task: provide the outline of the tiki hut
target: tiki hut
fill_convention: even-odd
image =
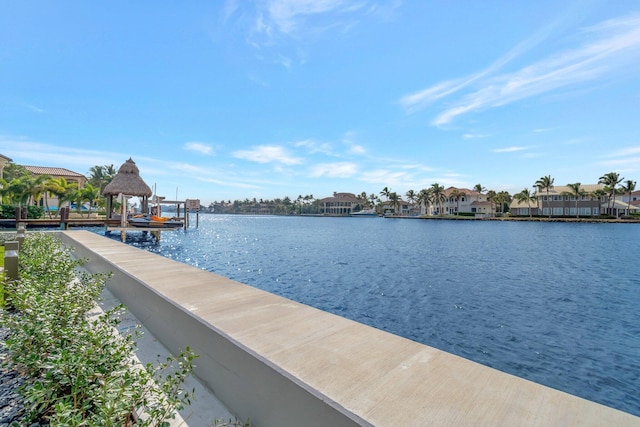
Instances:
[[[139,174],[139,170],[134,161],[130,158],[120,166],[117,173],[113,179],[104,189],[102,193],[107,199],[107,220],[113,217],[112,211],[113,197],[122,194],[126,196],[136,196],[142,198],[141,208],[143,212],[148,212],[148,199],[152,194],[152,190],[143,180]]]

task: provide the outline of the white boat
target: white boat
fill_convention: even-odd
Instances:
[[[354,216],[378,216],[377,211],[376,213],[375,209],[367,209],[365,210],[361,210],[357,212],[353,212],[349,215]]]

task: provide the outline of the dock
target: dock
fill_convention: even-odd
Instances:
[[[109,234],[115,231],[120,233],[122,242],[125,242],[126,240],[127,233],[132,232],[137,232],[150,233],[154,237],[156,241],[161,241],[161,232],[165,231],[169,231],[184,230],[184,227],[174,228],[160,228],[148,227],[150,228],[114,226],[112,227],[107,226],[106,229],[105,234]]]

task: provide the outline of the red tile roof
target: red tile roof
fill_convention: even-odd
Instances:
[[[64,168],[51,167],[31,166],[23,166],[26,170],[37,175],[42,175],[59,176],[81,178],[87,178],[83,175],[69,170]]]

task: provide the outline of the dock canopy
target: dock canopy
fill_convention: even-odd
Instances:
[[[148,199],[152,194],[152,190],[139,175],[139,170],[134,161],[130,157],[126,162],[121,165],[112,181],[103,189],[102,194],[107,200],[107,219],[112,219],[112,211],[113,197],[122,194],[126,196],[132,196],[141,197],[142,201],[141,206],[143,212],[148,212]]]

